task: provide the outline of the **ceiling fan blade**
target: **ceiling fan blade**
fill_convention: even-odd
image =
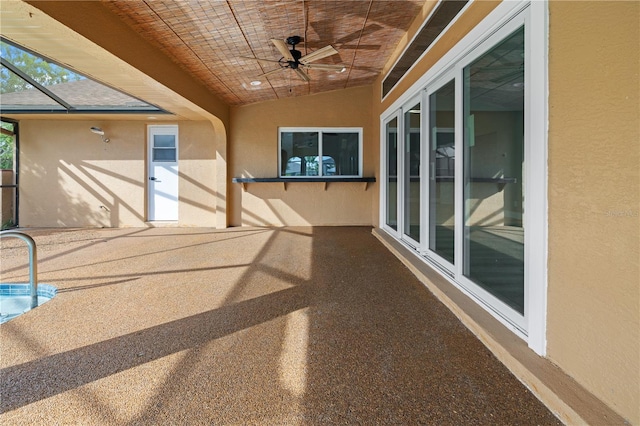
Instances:
[[[301,69],[299,68],[294,69],[294,70],[302,80],[308,82],[311,80],[309,76]]]
[[[330,45],[329,45],[316,51],[304,56],[299,59],[299,62],[305,64],[327,57],[333,55],[338,54],[338,51]]]
[[[288,48],[286,43],[282,40],[276,39],[271,39],[271,41],[282,55],[283,56],[285,60],[290,61],[296,61],[295,60],[292,55]]]
[[[276,60],[260,58],[243,56],[240,56],[240,58],[244,59],[262,61],[267,62],[280,63],[280,61]]]
[[[339,72],[346,71],[346,67],[342,65],[324,64],[305,64],[304,67],[308,69],[320,70],[329,71],[337,71]]]
[[[257,76],[258,78],[261,77],[270,76],[268,75],[274,74],[281,71],[284,68],[276,68],[278,69],[271,70]]]

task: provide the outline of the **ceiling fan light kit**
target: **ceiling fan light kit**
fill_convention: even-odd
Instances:
[[[291,69],[305,82],[309,82],[312,78],[304,71],[311,69],[316,70],[342,72],[346,71],[346,67],[342,65],[324,64],[311,64],[313,62],[339,53],[331,44],[324,47],[307,55],[303,56],[301,52],[294,47],[303,40],[298,36],[290,36],[286,40],[274,39],[270,40],[282,55],[282,59],[274,60],[261,58],[245,57],[241,58],[253,60],[278,63],[280,68],[265,72],[256,78],[266,77],[280,71],[284,68]],[[292,46],[290,50],[288,46]]]

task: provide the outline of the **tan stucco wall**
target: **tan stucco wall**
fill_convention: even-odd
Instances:
[[[183,70],[181,66],[148,41],[143,35],[128,26],[100,1],[38,1],[16,2],[0,2],[3,20],[2,35],[36,52],[43,52],[48,56],[101,82],[159,107],[173,115],[169,116],[160,114],[157,121],[174,120],[208,121],[213,128],[216,163],[215,171],[216,227],[223,228],[228,224],[226,204],[228,197],[226,160],[229,107],[202,84]],[[91,114],[74,114],[60,119],[104,120],[109,122],[136,120],[140,118],[125,114],[105,114],[98,116]],[[7,117],[22,121],[24,117],[19,114]],[[37,119],[48,120],[50,116],[41,113]],[[28,120],[36,120],[35,116],[29,115]]]
[[[377,163],[376,153],[379,136],[372,133],[371,96],[371,86],[350,89],[296,98],[291,98],[232,108],[230,134],[230,177],[278,177],[278,127],[363,127],[363,176],[373,176]],[[326,191],[323,183],[289,183],[286,187],[281,183],[249,183],[244,192],[240,184],[232,184],[230,191],[231,225],[276,225],[372,225],[372,203],[374,194],[377,190],[377,183],[328,183]]]
[[[549,221],[548,356],[570,375],[634,424],[640,424],[639,401],[640,281],[639,261],[640,227],[639,213],[640,163],[640,86],[639,82],[640,2],[562,2],[550,3],[549,74]]]
[[[220,160],[217,155],[214,130],[210,122],[179,122],[179,225],[184,226],[219,226],[216,217],[216,208],[220,200],[216,188],[220,187],[218,183],[217,170]]]
[[[112,227],[145,226],[146,216],[147,178],[146,145],[147,123],[134,121],[102,122],[91,121],[23,120],[20,124],[20,212],[19,223],[21,227]],[[216,226],[215,189],[216,177],[214,131],[210,122],[179,122],[179,226]],[[101,137],[88,131],[93,126],[101,127],[111,142],[103,144]]]

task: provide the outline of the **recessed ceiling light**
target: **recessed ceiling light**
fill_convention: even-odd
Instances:
[[[250,84],[252,86],[258,86],[262,84],[262,82],[258,80],[254,80],[256,81],[251,81]]]

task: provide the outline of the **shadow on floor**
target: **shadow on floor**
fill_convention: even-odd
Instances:
[[[242,239],[222,239],[225,233],[197,236],[205,241],[220,238],[219,244],[190,243],[189,234],[167,240],[167,230],[154,231],[166,238],[147,242],[149,250],[158,250],[158,244],[168,244],[163,253],[168,256],[174,250],[172,261],[165,259],[167,271],[194,269],[199,276],[210,277],[219,286],[239,265],[228,291],[216,294],[217,287],[200,284],[200,299],[214,298],[218,307],[206,311],[2,368],[2,409],[7,423],[37,419],[118,424],[561,424],[414,276],[372,236],[370,227],[274,229]],[[83,292],[70,292],[57,297],[96,298],[108,290],[113,297],[123,297],[143,286],[162,292],[162,275],[143,274],[133,287],[100,287]],[[26,321],[3,324],[2,336],[18,335],[32,339]],[[223,256],[229,267],[208,270],[203,266]],[[108,270],[93,271],[102,279],[109,278]],[[143,256],[143,248],[121,243]],[[47,346],[46,337],[39,337],[41,346]],[[20,346],[12,343],[3,352]],[[164,264],[160,257],[154,265]]]

